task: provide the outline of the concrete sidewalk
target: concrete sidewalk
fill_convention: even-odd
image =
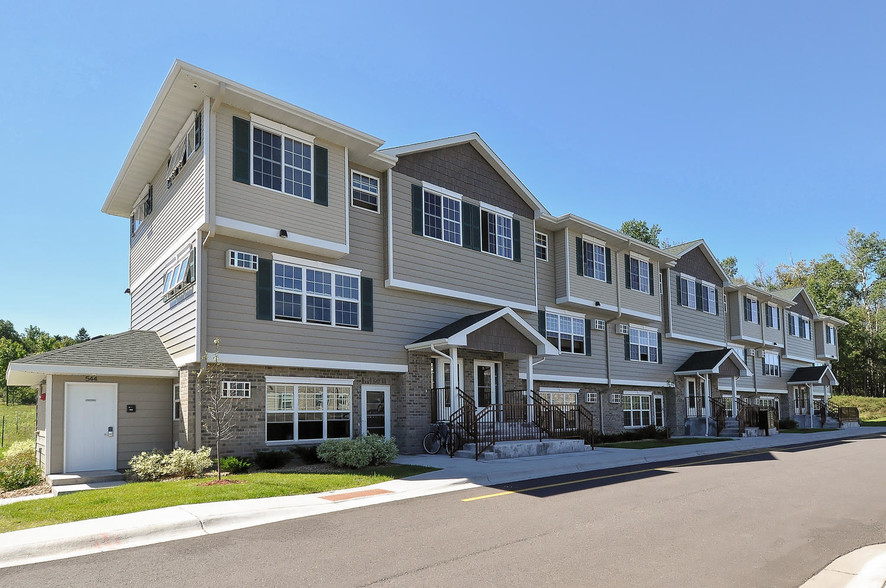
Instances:
[[[746,438],[720,442],[642,450],[602,448],[578,453],[476,462],[469,459],[452,459],[444,455],[403,455],[396,462],[441,468],[437,471],[356,489],[349,489],[317,494],[256,499],[180,506],[24,530],[0,534],[0,568],[10,567],[206,535],[270,523],[417,497],[549,476],[698,457],[700,462],[717,455],[738,451],[760,452],[801,443],[824,443],[857,437],[886,434],[886,428],[865,427],[808,434],[781,434],[769,437]],[[858,579],[875,576],[882,567],[879,588],[886,577],[886,565],[873,566],[864,576],[859,573],[870,558],[856,557],[845,561],[837,560],[821,573],[821,582],[810,586],[845,586],[854,566]],[[873,559],[886,552],[867,549]],[[836,576],[827,572],[840,561]]]

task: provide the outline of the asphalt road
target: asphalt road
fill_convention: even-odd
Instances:
[[[495,488],[481,488],[362,508],[198,538],[23,567],[0,570],[0,586],[366,586],[376,584],[398,586],[797,586],[836,558],[863,545],[886,542],[886,467],[886,439],[879,437],[744,454],[734,454],[534,480]]]

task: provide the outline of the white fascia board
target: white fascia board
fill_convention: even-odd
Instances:
[[[220,362],[238,365],[255,365],[285,367],[314,368],[321,369],[334,369],[399,373],[405,373],[409,370],[407,364],[396,364],[326,360],[303,358],[281,357],[220,353],[218,357]]]
[[[668,381],[651,381],[629,380],[623,380],[613,379],[612,384],[615,385],[646,386],[649,387],[668,387]]]
[[[448,340],[444,339],[435,339],[437,340],[427,341],[416,343],[408,344],[404,346],[406,350],[411,351],[423,350],[427,349],[429,350],[433,347],[440,345],[444,346],[448,344]]]
[[[29,375],[39,375],[38,381],[47,375],[89,375],[113,377],[177,378],[179,374],[178,369],[159,369],[85,366],[79,366],[26,363],[22,364],[10,363],[7,369],[7,382],[11,385],[33,385],[31,384],[18,384],[18,380],[34,381]]]
[[[281,247],[303,249],[313,253],[331,255],[335,257],[340,257],[349,253],[349,249],[346,244],[310,237],[287,231],[288,237],[280,237],[280,230],[286,227],[273,228],[224,217],[217,217],[216,224],[218,228],[231,230],[234,237],[247,238],[262,237],[264,242]]]
[[[487,304],[495,306],[502,306],[529,312],[537,312],[537,307],[533,304],[527,304],[449,289],[436,287],[398,279],[387,279],[385,282],[385,287],[395,289],[406,290],[426,294],[430,294],[442,296],[459,300],[465,300]]]
[[[187,354],[175,357],[173,359],[176,365],[176,366],[180,368],[189,364],[194,363],[198,361],[196,352],[192,352]],[[214,357],[215,353],[210,356]]]
[[[715,346],[716,347],[727,347],[726,341],[720,341],[685,335],[673,332],[669,332],[664,334],[666,338],[673,339],[702,344]]]
[[[571,383],[600,384],[606,384],[607,380],[604,378],[580,377],[569,376],[551,375],[540,374],[535,371],[533,378],[535,382],[545,381]],[[526,372],[520,372],[517,376],[525,381],[526,377]]]
[[[593,301],[578,297],[569,295],[565,296],[559,297],[555,300],[555,304],[574,304],[588,307],[590,309],[604,310],[605,311],[616,313],[618,312],[618,308],[613,305],[602,303],[597,304],[597,301]]]
[[[782,356],[782,358],[807,364],[811,365],[815,365],[815,360],[811,358],[805,358],[786,354]]]
[[[638,311],[631,310],[623,307],[622,310],[622,314],[642,319],[648,320],[652,322],[662,322],[662,316]]]
[[[310,377],[277,376],[265,376],[266,383],[273,384],[310,384],[336,386],[352,386],[355,380],[351,379],[320,378]]]
[[[273,253],[271,258],[275,261],[317,269],[323,270],[336,273],[354,276],[361,276],[362,270],[340,266],[312,260],[290,256],[285,254],[277,253]]]

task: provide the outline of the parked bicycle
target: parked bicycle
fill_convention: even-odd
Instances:
[[[451,457],[461,446],[461,436],[455,431],[450,429],[446,421],[440,421],[432,425],[430,432],[425,435],[422,443],[424,451],[429,454],[438,454],[443,447],[447,452]]]

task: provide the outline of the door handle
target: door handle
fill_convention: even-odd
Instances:
[[[107,437],[112,438],[114,435],[114,427],[110,426],[108,427],[108,431],[106,435]]]

